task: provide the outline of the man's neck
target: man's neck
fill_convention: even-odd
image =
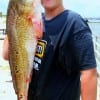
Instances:
[[[51,10],[46,9],[45,12],[45,16],[46,20],[49,20],[60,14],[60,13],[64,11],[64,7],[62,6],[60,6],[56,8]]]

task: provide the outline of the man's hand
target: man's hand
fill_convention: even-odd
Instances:
[[[9,49],[8,37],[6,36],[4,40],[3,47],[2,55],[5,60],[8,60],[9,56],[8,58],[8,47]]]
[[[81,71],[81,96],[82,100],[96,100],[97,94],[97,73],[96,68],[92,68],[92,69]]]

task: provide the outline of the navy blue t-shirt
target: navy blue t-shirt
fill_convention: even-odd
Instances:
[[[29,97],[28,95],[29,100],[80,100],[80,71],[96,67],[96,63],[94,55],[93,45],[92,38],[91,30],[89,28],[87,24],[82,18],[81,16],[69,10],[65,10],[65,11],[50,20],[45,20],[45,17],[43,17],[44,23],[44,31],[43,38],[40,40],[38,42],[36,54],[34,60],[33,76],[32,81],[30,84],[29,91]]]

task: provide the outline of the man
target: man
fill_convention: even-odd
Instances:
[[[96,64],[94,55],[92,38],[90,29],[89,28],[85,21],[77,14],[76,13],[69,10],[65,10],[62,3],[62,0],[41,0],[41,2],[44,8],[45,12],[43,15],[44,25],[44,29],[43,38],[39,40],[37,47],[45,48],[43,49],[37,48],[37,49],[34,61],[34,65],[33,72],[34,70],[34,75],[30,84],[29,91],[28,100],[80,100],[80,93],[81,95],[82,100],[96,100],[97,83],[97,79]],[[6,47],[8,46],[7,39],[5,39],[4,52],[3,54],[5,59],[9,59],[7,57],[7,49]]]

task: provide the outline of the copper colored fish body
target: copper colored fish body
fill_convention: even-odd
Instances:
[[[18,98],[18,100],[27,100],[27,95],[30,79],[32,69],[33,65],[33,61],[35,53],[37,42],[38,38],[41,38],[42,34],[42,26],[41,13],[38,8],[39,8],[40,1],[38,0],[10,0],[9,2],[7,16],[6,31],[8,36],[9,44],[9,59],[11,71],[13,82],[14,88]]]

